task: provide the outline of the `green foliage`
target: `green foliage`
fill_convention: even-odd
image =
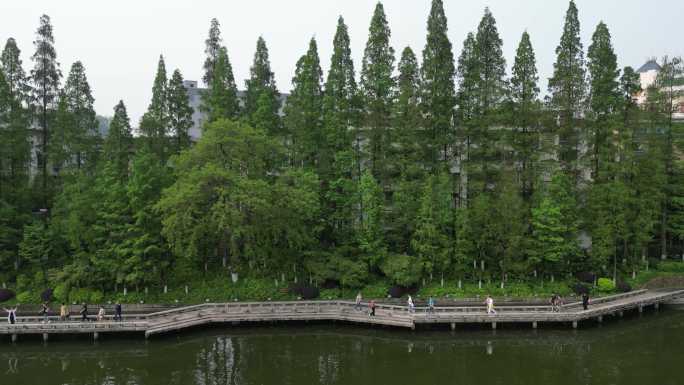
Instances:
[[[316,168],[319,164],[320,150],[324,143],[321,124],[322,120],[322,72],[315,39],[311,39],[307,53],[298,60],[294,78],[292,79],[293,89],[284,108],[285,115],[284,122],[292,143],[291,163],[296,167]]]
[[[175,70],[173,73],[168,85],[168,91],[169,133],[175,142],[174,149],[174,153],[178,154],[183,150],[187,149],[190,145],[190,137],[188,131],[193,124],[192,118],[193,110],[190,106],[187,91],[183,82],[183,78],[179,70]]]
[[[36,303],[40,302],[40,298],[37,294],[30,292],[27,291],[19,293],[16,297],[17,303]]]
[[[620,74],[608,27],[599,22],[588,49],[586,69],[576,4],[570,2],[545,105],[539,99],[537,60],[529,34],[523,32],[508,79],[501,38],[493,14],[486,9],[476,31],[467,36],[456,69],[442,0],[432,0],[422,61],[406,46],[397,65],[384,5],[377,4],[371,21],[357,88],[348,28],[340,16],[325,84],[316,39],[296,64],[292,92],[282,110],[264,38],[258,39],[244,100],[240,99],[218,21],[213,18],[206,44],[201,111],[207,114],[201,140],[192,144],[188,134],[193,114],[180,71],[167,76],[165,60],[160,56],[149,106],[135,138],[123,102],[118,103],[103,143],[93,108],[94,100],[82,62],[73,63],[63,89],[49,17],[41,16],[30,78],[25,75],[16,41],[9,38],[2,53],[0,77],[0,279],[32,302],[49,286],[58,298],[92,302],[119,298],[128,302],[190,302],[294,298],[281,290],[294,281],[311,286],[337,280],[342,289],[323,291],[324,297],[340,297],[361,289],[366,297],[386,297],[388,285],[427,286],[422,292],[441,296],[528,295],[570,291],[567,277],[582,271],[619,280],[657,268],[660,258],[676,254],[684,236],[684,164],[677,157],[684,148],[682,126],[671,119],[684,71],[680,58],[665,58],[653,88],[640,90],[639,75],[629,66]],[[664,264],[655,274],[679,274],[678,268]],[[646,91],[647,105],[638,107],[633,96]],[[230,272],[240,273],[237,285],[229,280]]]
[[[202,104],[200,109],[207,114],[207,122],[213,122],[220,119],[234,119],[238,117],[240,110],[239,102],[237,96],[237,89],[231,64],[225,47],[220,47],[215,63],[211,64],[213,73],[209,78],[208,90],[202,94]]]
[[[416,258],[408,255],[392,254],[386,258],[381,268],[384,274],[395,284],[408,287],[419,282],[422,275],[422,266]]]
[[[448,24],[445,14],[442,0],[433,0],[427,24],[427,41],[422,53],[423,58],[420,73],[421,77],[420,92],[420,106],[425,118],[426,137],[421,140],[426,162],[431,169],[438,170],[437,163],[441,159],[447,164],[449,157],[449,148],[453,146],[453,142],[456,137],[453,117],[456,100],[454,79],[456,74],[452,45],[448,37]],[[400,90],[402,86],[400,77]],[[400,71],[402,66],[400,62]]]
[[[281,106],[279,99],[280,95],[277,89],[273,72],[271,70],[268,50],[265,40],[261,37],[259,37],[252,67],[250,69],[250,79],[246,80],[245,107],[244,112],[249,122],[255,127],[265,130],[271,135],[280,134],[280,119],[278,113]]]
[[[152,98],[147,111],[142,117],[140,123],[140,131],[145,140],[145,145],[160,159],[166,161],[166,138],[168,134],[169,117],[168,104],[168,85],[166,68],[164,58],[160,55],[152,90]]]
[[[203,80],[206,85],[211,87],[215,80],[216,68],[219,62],[222,48],[221,45],[222,39],[220,33],[220,24],[217,18],[212,18],[207,39],[205,41],[205,53],[207,57],[203,66],[204,71]]]
[[[360,90],[363,97],[365,108],[364,121],[369,131],[369,152],[368,156],[372,175],[383,184],[387,178],[385,160],[388,149],[391,144],[389,126],[391,119],[392,104],[395,90],[395,80],[393,76],[395,58],[393,49],[390,45],[391,34],[382,3],[377,2],[369,30],[369,35],[363,57],[360,86]]]
[[[604,293],[609,293],[614,291],[615,289],[615,285],[612,279],[608,278],[599,278],[597,284],[597,285],[599,292]]]

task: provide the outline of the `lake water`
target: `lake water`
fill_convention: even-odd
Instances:
[[[97,343],[85,338],[60,337],[44,343],[39,339],[22,336],[16,344],[11,344],[7,335],[0,346],[0,385],[89,384],[161,384],[301,385],[316,384],[371,385],[436,384],[577,385],[584,384],[657,385],[684,384],[684,311],[666,309],[658,312],[627,316],[619,320],[608,318],[604,324],[581,324],[580,330],[540,325],[540,330],[502,325],[495,331],[484,328],[462,328],[452,332],[447,328],[412,331],[395,329],[315,324],[252,326],[223,326],[145,340],[140,336],[120,337],[105,334]]]

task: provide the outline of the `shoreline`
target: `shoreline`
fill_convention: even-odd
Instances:
[[[586,310],[578,303],[566,303],[556,312],[548,305],[541,306],[529,305],[498,305],[491,314],[483,305],[442,307],[438,306],[430,311],[423,307],[417,307],[415,311],[410,311],[407,307],[381,303],[376,305],[375,315],[368,314],[368,303],[358,305],[351,301],[317,301],[208,303],[137,315],[124,312],[124,321],[113,321],[111,313],[103,321],[91,322],[70,321],[45,323],[43,317],[19,316],[17,324],[0,324],[0,334],[9,335],[14,343],[20,334],[41,334],[45,342],[51,334],[91,334],[96,341],[102,333],[133,333],[144,334],[145,338],[162,334],[167,334],[201,326],[216,324],[265,323],[298,321],[309,322],[347,322],[375,326],[386,326],[416,330],[417,326],[430,325],[447,325],[454,331],[459,324],[489,324],[494,331],[500,324],[527,324],[536,330],[539,324],[551,323],[561,325],[571,325],[573,329],[578,329],[581,323],[591,322],[602,323],[605,317],[623,317],[626,312],[637,311],[642,314],[647,306],[658,310],[660,305],[684,296],[684,290],[664,291],[641,290],[633,292],[594,299]],[[51,316],[51,321],[58,317]]]

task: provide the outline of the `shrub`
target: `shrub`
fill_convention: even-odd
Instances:
[[[319,297],[320,293],[319,289],[314,287],[303,287],[302,289],[302,293],[301,295],[303,299],[308,300],[314,299]]]
[[[273,297],[278,293],[273,284],[267,280],[253,279],[243,279],[243,285],[238,287],[236,292],[238,293],[239,298],[243,298],[262,301]],[[204,298],[209,298],[213,300],[216,300],[225,296],[226,294],[213,290]],[[296,288],[294,289],[303,294],[303,285],[295,284]]]
[[[326,279],[321,286],[324,289],[336,289],[340,287],[340,282],[336,280]]]
[[[573,291],[576,295],[589,294],[589,288],[585,285],[581,283],[577,283],[572,286]]]
[[[4,302],[9,300],[15,297],[16,294],[11,290],[7,289],[0,289],[0,302]]]
[[[388,285],[384,282],[377,282],[377,283],[364,287],[361,291],[365,298],[385,298],[388,294],[389,290]]]
[[[43,302],[51,302],[53,298],[53,290],[48,288],[41,293],[41,298]]]
[[[288,291],[291,295],[295,295],[302,296],[304,287],[302,284],[297,283],[293,283],[288,286]]]
[[[82,288],[81,289],[71,290],[69,294],[69,298],[72,302],[96,304],[101,303],[104,297],[103,293],[97,290],[94,290]]]
[[[31,292],[27,291],[26,291],[19,293],[17,296],[17,301],[20,303],[31,303],[36,302],[37,298],[33,296]]]
[[[595,274],[587,271],[582,271],[584,272],[577,272],[575,276],[578,281],[589,284],[593,284],[595,282],[595,278],[596,278]]]
[[[607,293],[612,292],[615,290],[615,285],[612,280],[613,279],[607,278],[599,278],[598,281],[598,290],[603,293]]]
[[[680,273],[684,273],[684,263],[677,261],[662,261],[658,266],[658,270],[666,272]]]
[[[390,255],[382,265],[382,270],[395,284],[408,287],[417,283],[421,276],[421,264],[416,262],[415,258],[410,256],[401,254],[401,255],[396,254],[394,255]]]
[[[632,290],[631,285],[626,282],[622,281],[617,284],[617,288],[616,286],[618,292],[625,293],[629,292]]]
[[[320,291],[320,297],[323,299],[337,299],[342,297],[342,293],[340,289],[324,289]]]
[[[60,284],[55,287],[53,294],[54,297],[58,300],[65,302],[68,300],[68,288],[66,284]]]
[[[339,276],[342,284],[346,287],[359,288],[368,280],[368,270],[366,264],[362,262],[356,262],[345,259],[341,259],[338,264],[338,268],[340,272]]]
[[[393,286],[389,289],[388,294],[393,298],[401,298],[404,294],[404,288],[400,286],[395,286],[397,285]]]
[[[658,269],[661,263],[662,263],[661,259],[657,258],[649,258],[648,261],[648,265],[650,269]]]

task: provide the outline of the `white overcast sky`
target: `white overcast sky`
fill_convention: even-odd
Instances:
[[[124,99],[134,127],[148,105],[159,53],[165,56],[168,72],[178,67],[186,79],[201,80],[204,44],[211,18],[218,17],[240,89],[248,75],[257,38],[260,34],[266,39],[278,86],[281,91],[289,91],[296,61],[305,51],[311,36],[317,37],[323,69],[327,72],[338,14],[343,15],[349,27],[357,74],[359,70],[375,0],[107,0],[0,0],[0,39],[3,45],[8,36],[18,40],[27,73],[31,66],[32,43],[41,13],[52,18],[59,62],[66,78],[71,63],[77,60],[83,61],[96,100],[95,105],[98,114],[110,116],[118,99]],[[683,0],[577,0],[585,50],[597,23],[602,20],[608,23],[621,67],[627,65],[638,67],[649,57],[684,54]],[[444,0],[449,26],[449,34],[457,58],[468,31],[475,30],[485,7],[489,6],[497,20],[509,69],[520,37],[524,29],[530,33],[537,56],[543,90],[550,75],[568,1],[559,0]],[[409,44],[419,56],[425,43],[426,22],[431,0],[384,0],[384,4],[392,32],[392,43],[398,55]]]

